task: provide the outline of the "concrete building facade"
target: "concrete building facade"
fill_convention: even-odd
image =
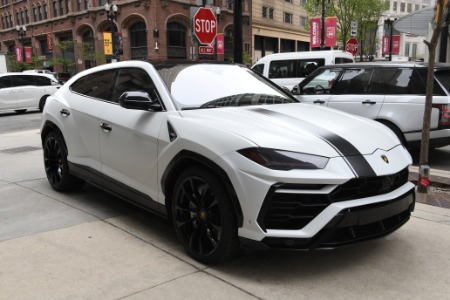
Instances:
[[[12,55],[17,45],[32,47],[33,55],[42,61],[42,66],[52,68],[58,72],[64,71],[57,65],[51,66],[50,61],[55,57],[71,59],[76,63],[67,71],[75,73],[116,58],[120,60],[139,59],[153,62],[171,59],[190,60],[204,59],[217,60],[233,60],[233,2],[225,0],[115,0],[118,10],[116,20],[109,19],[105,9],[106,0],[1,0],[0,7],[0,51]],[[197,43],[192,32],[192,20],[193,10],[204,5],[212,9],[214,13],[220,12],[217,33],[224,33],[225,55],[199,55]],[[251,24],[252,0],[242,0],[243,29],[243,50],[250,56],[251,42]],[[121,32],[122,53],[115,56],[104,55],[104,32]],[[57,46],[64,41],[73,41],[73,48],[63,51]],[[17,25],[21,29],[26,28],[24,36],[18,34]]]

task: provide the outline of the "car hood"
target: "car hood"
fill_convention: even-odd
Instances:
[[[207,127],[217,129],[218,134],[224,131],[245,138],[257,146],[292,151],[314,154],[329,157],[360,155],[372,154],[378,149],[387,151],[400,144],[398,138],[388,129],[383,125],[371,120],[352,115],[332,109],[298,103],[293,104],[269,105],[213,108],[181,111],[181,116],[193,122],[198,122]]]

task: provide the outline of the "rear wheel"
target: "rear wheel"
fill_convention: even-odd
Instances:
[[[49,182],[53,189],[60,191],[67,191],[79,187],[83,184],[82,180],[70,174],[67,157],[67,152],[62,138],[60,134],[52,130],[45,138],[43,146],[44,162],[45,171]]]
[[[200,167],[191,167],[181,173],[175,185],[172,203],[172,219],[177,234],[182,244],[189,254],[195,259],[206,264],[212,264],[224,261],[234,256],[237,252],[239,248],[239,243],[237,233],[237,222],[235,213],[233,209],[231,201],[226,190],[221,182],[216,175],[207,169]]]

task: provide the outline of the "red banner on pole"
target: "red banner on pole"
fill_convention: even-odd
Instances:
[[[327,17],[325,20],[325,29],[326,27],[325,36],[325,46],[328,47],[333,47],[337,45],[336,37],[337,17]]]
[[[314,18],[310,19],[310,47],[313,48],[320,47],[321,41],[321,19],[319,18]]]
[[[21,46],[16,46],[15,49],[16,62],[22,62],[23,60],[23,47]]]
[[[32,62],[32,48],[30,47],[24,47],[25,49],[25,62],[30,63]]]
[[[224,53],[224,34],[222,33],[218,33],[216,37],[216,53],[219,54],[223,55]]]
[[[396,54],[396,55],[400,53],[400,35],[393,35],[392,38],[392,54]],[[382,55],[388,55],[390,52],[390,36],[383,36],[382,43]]]
[[[400,52],[400,35],[394,35],[393,37],[392,54],[399,54]]]
[[[390,36],[383,36],[382,41],[382,54],[383,56],[387,54],[389,54],[390,46]]]
[[[49,51],[52,51],[52,40],[51,35],[49,32],[47,35],[47,46]]]

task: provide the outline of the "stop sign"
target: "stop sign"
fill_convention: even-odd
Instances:
[[[354,56],[357,54],[358,50],[358,45],[359,45],[357,40],[355,39],[357,38],[351,38],[347,41],[346,46],[346,51],[349,52]]]
[[[216,36],[217,32],[217,22],[216,18],[211,9],[205,8],[199,8],[195,14],[193,19],[194,25],[194,34],[197,38],[201,44],[211,44],[214,40]]]

